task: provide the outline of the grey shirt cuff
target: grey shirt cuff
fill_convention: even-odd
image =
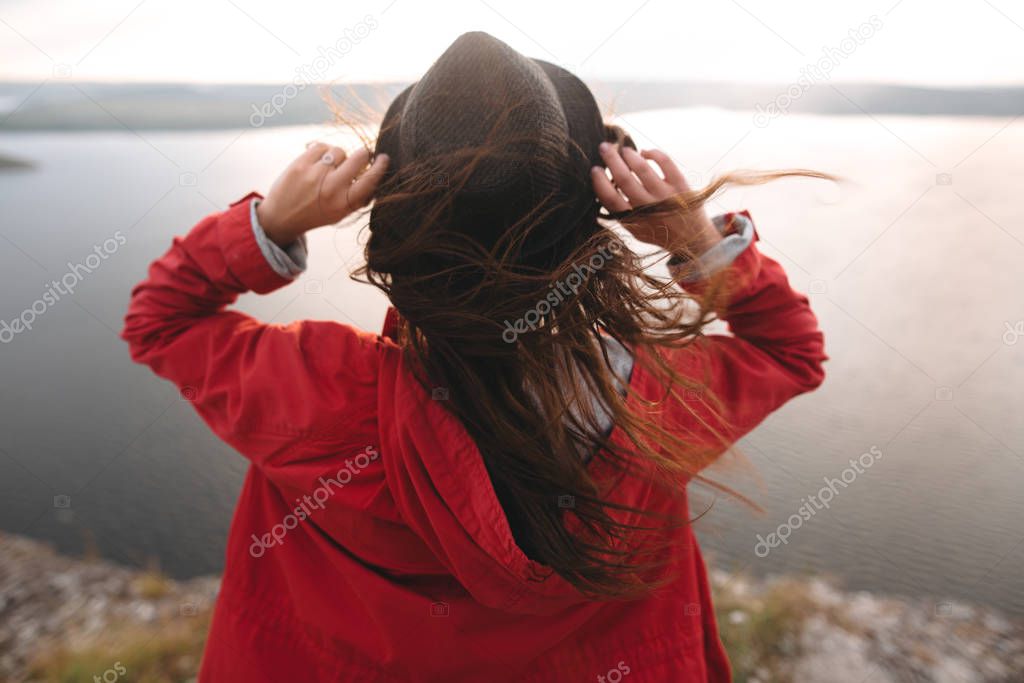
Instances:
[[[283,249],[270,240],[259,223],[256,209],[259,203],[259,199],[253,199],[250,205],[250,215],[253,232],[257,243],[266,261],[276,273],[287,279],[293,279],[306,270],[308,253],[306,239],[304,235]]]
[[[692,262],[674,258],[669,260],[668,265],[669,271],[673,278],[682,283],[689,283],[708,278],[732,264],[735,259],[747,249],[754,240],[754,227],[752,221],[743,214],[735,213],[731,217],[737,231],[725,237]],[[721,234],[727,229],[728,223],[725,214],[712,217],[713,224]]]

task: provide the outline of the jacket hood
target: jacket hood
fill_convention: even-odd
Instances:
[[[455,416],[441,405],[444,395],[431,396],[403,364],[399,348],[391,346],[386,350],[378,385],[378,414],[386,479],[399,515],[476,602],[491,608],[521,614],[554,614],[587,598],[549,568],[528,558],[515,542],[508,521],[498,499],[478,448]],[[389,309],[382,336],[393,337],[398,312]]]

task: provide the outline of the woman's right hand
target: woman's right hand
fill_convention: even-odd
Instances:
[[[381,153],[367,169],[371,153],[363,147],[349,156],[340,148],[316,142],[309,145],[304,153],[294,160],[275,182],[265,199],[257,207],[257,218],[266,235],[279,246],[286,246],[311,229],[338,222],[370,201],[387,167],[388,157]]]
[[[603,167],[596,166],[590,171],[596,195],[609,212],[622,212],[661,201],[691,190],[684,176],[669,156],[659,150],[644,150],[641,154],[629,147],[619,147],[606,142],[600,145],[600,153],[612,177],[608,178]],[[680,211],[669,216],[661,215],[621,222],[623,226],[640,241],[655,245],[673,254],[686,255],[700,255],[723,239],[702,207],[688,212]],[[662,172],[660,176],[647,160],[655,162]]]

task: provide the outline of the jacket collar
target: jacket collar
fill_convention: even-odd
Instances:
[[[393,341],[397,341],[398,327],[400,316],[397,310],[392,306],[388,306],[386,313],[381,335]]]

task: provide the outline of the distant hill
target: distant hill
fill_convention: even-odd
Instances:
[[[49,82],[40,86],[22,83],[0,83],[0,131],[34,130],[189,129],[216,129],[324,123],[333,119],[317,85],[302,89],[274,84],[128,84]],[[821,83],[810,87],[788,105],[787,112],[839,115],[891,114],[1012,117],[1024,113],[1024,87],[1000,88],[938,89],[890,85]],[[705,106],[752,112],[785,94],[789,86],[691,82],[633,82],[599,81],[590,84],[600,104],[607,110],[622,113],[648,109]],[[404,83],[334,85],[330,91],[348,115],[357,119],[377,119]]]
[[[312,86],[297,91],[273,84],[260,85],[236,84],[219,85],[173,84],[124,84],[51,82],[33,92],[34,86],[0,82],[0,131],[23,130],[112,130],[128,128],[139,130],[154,129],[177,130],[218,129],[324,123],[332,120],[332,114],[325,101],[320,87]],[[349,84],[333,87],[332,94],[354,118],[376,118],[385,110],[388,103],[404,86],[400,84]]]

